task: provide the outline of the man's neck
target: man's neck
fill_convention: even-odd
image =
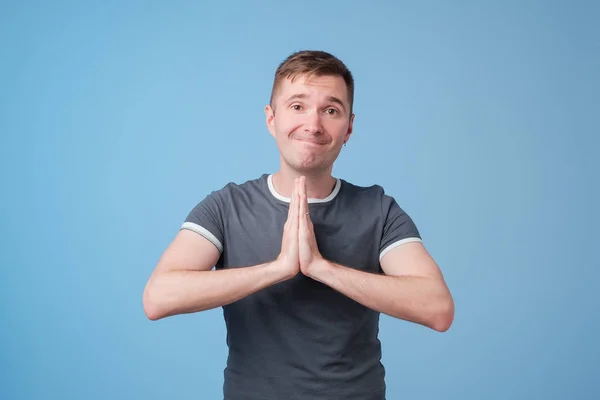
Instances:
[[[275,190],[281,195],[289,198],[292,194],[294,179],[304,175],[306,178],[307,198],[323,199],[330,195],[334,189],[337,180],[327,171],[320,173],[301,173],[291,170],[282,169],[273,174],[272,181]]]

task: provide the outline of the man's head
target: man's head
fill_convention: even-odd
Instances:
[[[270,102],[265,108],[267,123],[270,132],[276,140],[283,162],[294,170],[314,173],[330,171],[343,145],[351,135],[354,116],[353,111],[354,83],[352,74],[340,60],[328,53],[321,51],[301,51],[291,55],[280,64],[276,72]]]

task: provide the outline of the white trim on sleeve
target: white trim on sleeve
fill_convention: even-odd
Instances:
[[[380,254],[379,258],[380,262],[384,255],[388,253],[392,249],[404,244],[411,242],[422,242],[422,239],[418,237],[410,237],[408,238],[402,239],[392,243],[385,248]]]
[[[224,252],[223,251],[223,246],[219,240],[209,231],[205,228],[197,224],[190,222],[186,222],[182,225],[181,229],[187,229],[199,234],[204,237],[216,246],[220,253]]]

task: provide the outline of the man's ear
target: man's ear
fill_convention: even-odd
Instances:
[[[270,105],[266,105],[265,108],[266,124],[269,131],[272,136],[275,137],[275,128],[274,111]]]
[[[353,131],[353,125],[355,114],[352,114],[350,118],[350,120],[347,133],[345,137],[344,142],[345,143],[348,141]]]

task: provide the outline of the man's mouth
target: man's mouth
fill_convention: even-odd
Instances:
[[[325,142],[312,139],[304,138],[294,138],[294,140],[297,140],[305,143],[310,144],[317,146],[325,145],[327,143]]]

